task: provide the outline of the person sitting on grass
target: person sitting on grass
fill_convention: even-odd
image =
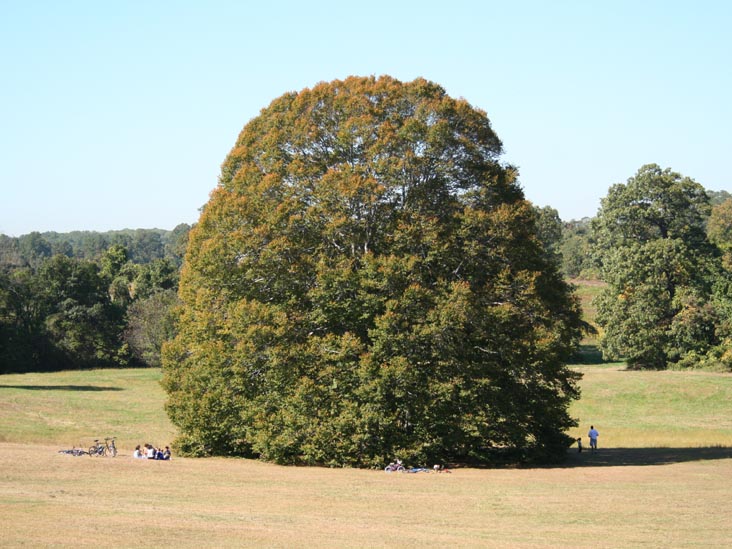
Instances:
[[[156,455],[155,449],[151,444],[147,443],[145,445],[146,450],[145,454],[148,460],[149,459],[155,459],[155,453]]]
[[[145,457],[142,452],[141,449],[140,445],[137,445],[133,453],[133,457],[137,459],[141,459]]]

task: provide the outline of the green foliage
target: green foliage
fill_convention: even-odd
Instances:
[[[127,366],[132,359],[144,364],[160,364],[159,357],[162,342],[170,337],[171,325],[170,310],[177,285],[178,271],[167,259],[156,260],[146,265],[135,264],[128,260],[127,249],[120,245],[114,245],[107,250],[100,260],[101,267],[93,262],[57,255],[41,261],[35,268],[13,268],[0,271],[0,372],[35,371]],[[137,299],[147,299],[126,318],[125,312]]]
[[[40,293],[41,289],[31,270],[27,269],[17,269],[8,273],[0,271],[0,372],[31,370],[46,352],[48,347],[46,339],[42,334],[43,328],[43,321],[47,312],[46,304],[35,296]]]
[[[534,207],[537,214],[536,228],[538,233],[538,237],[549,258],[559,262],[561,261],[561,253],[560,248],[563,236],[563,226],[557,210],[548,206],[540,208]]]
[[[673,364],[688,364],[690,354],[703,355],[723,343],[720,321],[722,309],[728,298],[715,290],[726,276],[721,272],[717,250],[706,238],[705,222],[710,210],[707,195],[702,187],[690,179],[655,165],[643,166],[625,185],[619,184],[611,188],[593,225],[593,233],[596,243],[595,252],[602,266],[602,278],[609,284],[597,301],[598,312],[597,321],[604,330],[602,345],[605,355],[610,358],[626,357],[631,367],[661,369]]]
[[[525,201],[512,167],[498,163],[502,146],[485,115],[430,82],[356,77],[281,96],[245,127],[223,165],[219,184],[191,233],[179,291],[184,303],[177,337],[163,348],[164,379],[170,417],[181,429],[180,447],[191,454],[253,455],[283,463],[379,466],[396,455],[417,463],[456,461],[490,462],[509,451],[517,459],[553,460],[561,458],[569,441],[564,431],[574,423],[567,413],[568,402],[577,397],[576,376],[563,365],[579,339],[579,307],[539,236],[537,212]]]
[[[159,292],[174,292],[178,283],[178,270],[190,227],[181,223],[172,231],[151,230],[59,233],[33,233],[15,239],[0,234],[0,371],[36,371],[95,367],[126,366],[132,361],[138,364],[159,364],[160,345],[165,338],[160,337],[155,322],[140,319],[147,314],[137,309],[129,317],[124,314],[138,300],[147,300]],[[165,304],[157,303],[163,307],[158,313],[164,316],[169,312]],[[127,322],[134,319],[134,326],[128,327]]]
[[[186,224],[180,224],[171,231],[156,229],[142,229],[101,232],[85,231],[75,231],[67,233],[46,232],[42,233],[35,232],[15,238],[0,235],[0,266],[28,266],[37,267],[43,260],[55,255],[63,255],[76,258],[97,261],[107,254],[110,249],[120,247],[126,249],[127,259],[139,264],[143,264],[162,259],[167,259],[177,266],[181,263],[187,241],[187,236],[190,226]]]
[[[120,310],[110,301],[107,292],[107,285],[96,264],[57,255],[41,263],[37,270],[17,269],[0,278],[0,321],[2,325],[2,368],[3,372],[72,369],[126,365],[127,355],[119,339],[121,318]]]
[[[18,238],[12,238],[2,234],[0,234],[0,268],[9,269],[19,268],[25,265],[25,262],[19,249]]]
[[[183,223],[178,225],[169,233],[165,239],[165,258],[173,261],[177,267],[180,267],[188,242],[188,235],[191,228],[188,224]]]
[[[134,277],[131,282],[131,292],[135,298],[140,299],[148,298],[155,293],[162,290],[172,290],[177,289],[178,285],[179,272],[173,262],[167,259],[158,259],[140,266],[136,266]]]
[[[24,257],[29,265],[35,266],[52,255],[52,246],[39,232],[33,232],[18,239],[18,249],[22,257]]]
[[[129,346],[133,357],[143,364],[153,367],[161,367],[161,351],[163,343],[171,339],[175,334],[176,309],[179,304],[177,293],[173,288],[154,292],[148,297],[134,301],[127,310],[126,317],[126,325],[124,333],[124,339]]]
[[[728,271],[732,272],[732,198],[713,206],[707,226],[707,233],[710,241],[717,245],[723,255],[723,264]]]
[[[725,190],[717,191],[707,190],[707,194],[710,200],[710,204],[714,207],[719,205],[731,199],[732,199],[732,194]]]
[[[100,261],[101,269],[101,275],[112,280],[119,275],[121,270],[129,260],[129,254],[127,248],[120,244],[114,244],[107,249],[102,256]]]
[[[596,279],[599,274],[591,252],[590,231],[591,218],[585,218],[566,222],[563,226],[561,242],[559,248],[562,260],[562,271],[566,277],[573,278]]]

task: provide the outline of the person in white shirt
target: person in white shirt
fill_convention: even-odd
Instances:
[[[133,456],[134,458],[139,459],[143,458],[144,457],[141,451],[140,446],[141,445],[137,445],[134,451]]]
[[[150,444],[146,444],[146,457],[149,459],[155,459],[155,448]]]
[[[590,447],[593,452],[597,450],[597,439],[599,435],[599,433],[591,424],[590,430],[588,434],[590,441]]]

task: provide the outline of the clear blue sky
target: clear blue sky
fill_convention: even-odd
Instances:
[[[565,220],[594,215],[610,184],[626,181],[646,162],[670,167],[714,190],[732,190],[729,157],[732,147],[732,1],[473,1],[270,2],[218,1],[137,2],[0,0],[0,233],[16,236],[33,231],[110,230],[128,228],[172,228],[180,222],[193,223],[217,181],[219,168],[245,123],[281,94],[350,75],[390,75],[405,81],[421,76],[441,84],[451,96],[462,97],[487,113],[505,148],[504,160],[518,166],[525,194],[535,205],[555,207]]]

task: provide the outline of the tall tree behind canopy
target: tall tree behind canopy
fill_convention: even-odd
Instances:
[[[732,197],[713,207],[707,226],[707,233],[711,241],[718,246],[723,255],[723,263],[728,271],[732,271]]]
[[[484,112],[449,97],[439,85],[420,79],[405,84],[391,78],[351,78],[280,96],[245,126],[222,168],[220,181],[192,231],[181,276],[180,295],[184,303],[177,337],[163,349],[164,377],[169,415],[181,431],[179,449],[192,454],[252,455],[283,463],[377,466],[397,456],[417,464],[456,460],[488,462],[509,451],[517,459],[555,460],[562,457],[570,440],[564,433],[573,423],[566,408],[577,395],[576,376],[564,364],[579,338],[579,307],[537,234],[537,214],[521,193],[515,168],[499,163],[502,146]]]

